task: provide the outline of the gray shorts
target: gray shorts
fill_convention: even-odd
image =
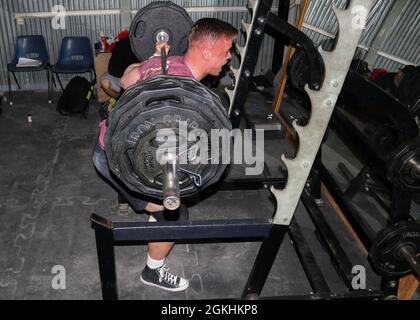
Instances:
[[[121,91],[121,78],[118,78],[109,74],[108,71],[101,76],[100,81],[106,80],[110,81],[111,85],[111,87],[114,91],[119,92]]]

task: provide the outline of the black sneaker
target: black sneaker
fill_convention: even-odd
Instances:
[[[165,265],[156,269],[150,269],[147,265],[142,272],[140,279],[143,283],[149,285],[153,286],[169,291],[175,292],[184,290],[188,288],[189,282],[185,279],[176,275],[172,274],[168,272],[169,268]]]

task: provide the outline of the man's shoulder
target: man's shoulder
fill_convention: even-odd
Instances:
[[[193,77],[193,75],[189,67],[185,62],[183,56],[171,56],[168,60],[168,68],[169,66],[168,73],[171,74],[181,76]]]
[[[148,78],[162,74],[161,63],[161,56],[153,56],[141,64],[138,70],[140,75],[140,80],[144,80]],[[184,61],[183,56],[168,56],[167,59],[168,74],[171,75],[193,77],[192,73],[187,65]]]
[[[166,59],[169,61],[177,62],[181,63],[185,63],[184,62],[183,56],[170,56]]]
[[[147,69],[151,67],[161,66],[161,58],[157,56],[153,56],[148,59],[144,61],[140,64],[140,70]]]
[[[161,64],[161,55],[157,56],[154,55],[152,56],[143,62],[144,65],[148,65]],[[183,56],[168,56],[166,60],[168,61],[166,62],[176,63],[180,63],[184,64],[183,60]]]

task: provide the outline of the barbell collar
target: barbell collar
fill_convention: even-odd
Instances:
[[[175,210],[179,208],[181,203],[180,194],[179,179],[178,179],[176,158],[174,159],[168,158],[163,166],[163,172],[164,176],[163,183],[163,203],[164,207],[168,210]]]
[[[163,31],[159,31],[156,36],[155,42],[157,43],[162,42],[167,42],[167,44],[170,40],[169,34],[166,31],[162,30]]]

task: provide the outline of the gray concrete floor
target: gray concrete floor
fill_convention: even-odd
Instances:
[[[94,232],[90,226],[90,214],[96,213],[115,221],[145,221],[148,217],[131,213],[127,218],[117,215],[117,201],[115,192],[97,176],[91,163],[91,151],[98,132],[98,114],[94,103],[86,119],[77,117],[63,117],[56,112],[55,105],[48,105],[46,93],[23,92],[16,94],[14,106],[3,105],[3,112],[0,116],[0,249],[0,299],[101,299]],[[119,295],[121,299],[154,299],[158,300],[239,298],[242,292],[259,248],[259,242],[209,243],[177,244],[167,259],[171,269],[190,280],[190,287],[182,293],[171,293],[143,285],[139,279],[139,273],[144,266],[147,253],[145,246],[116,247],[116,257]],[[190,219],[270,217],[275,210],[269,191],[232,191],[218,192],[190,207]],[[311,289],[289,239],[285,238],[261,296],[296,295],[308,294]],[[296,212],[296,218],[331,288],[337,293],[346,291],[332,265],[329,257],[318,240],[312,224],[301,204]],[[366,259],[350,234],[332,208],[327,203],[322,209],[353,263],[366,266],[368,273],[368,288],[378,289],[379,278],[372,273]],[[54,275],[51,270],[57,265],[64,266],[66,273],[66,290],[55,290],[52,286]],[[28,122],[27,114],[32,114],[32,122]]]

